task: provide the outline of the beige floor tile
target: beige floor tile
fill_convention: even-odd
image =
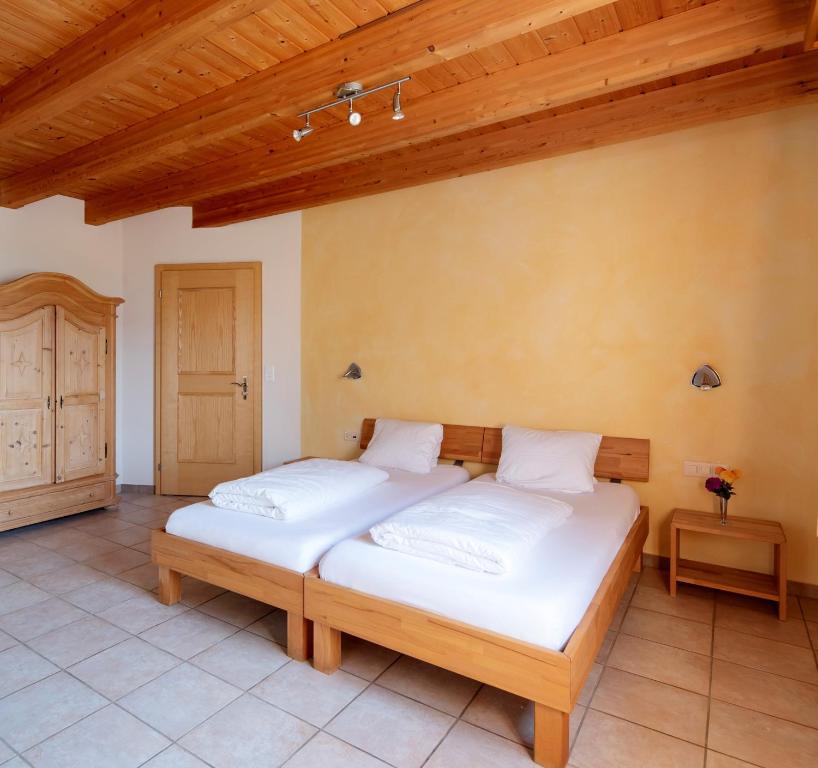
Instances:
[[[265,639],[285,647],[287,643],[287,615],[285,611],[277,610],[250,625],[245,630],[251,633],[255,634]]]
[[[0,570],[0,588],[5,587],[18,581],[18,577],[4,570]]]
[[[326,675],[316,670],[307,662],[301,663],[292,661],[275,672],[252,689],[252,693],[262,699],[318,727],[323,727],[342,709],[360,694],[367,687],[367,682],[360,678],[340,670],[331,675]]]
[[[818,599],[803,597],[799,597],[798,600],[800,603],[804,618],[809,621],[818,622]]]
[[[631,607],[625,617],[622,627],[622,633],[638,637],[700,654],[709,655],[711,650],[712,630],[709,625],[635,607]]]
[[[120,699],[119,705],[169,738],[176,740],[240,696],[241,690],[185,662]]]
[[[213,599],[198,606],[197,610],[231,624],[243,628],[248,626],[274,610],[272,606],[260,602],[248,597],[232,592],[227,592]]]
[[[0,632],[0,652],[12,647],[18,644],[18,641],[14,638],[1,631]]]
[[[641,587],[647,587],[667,591],[669,583],[668,571],[650,567],[643,567],[638,584]]]
[[[135,544],[149,541],[151,536],[151,529],[138,525],[132,525],[127,529],[109,533],[102,537],[121,545],[130,547]]]
[[[10,613],[47,600],[51,597],[48,593],[24,581],[18,581],[0,589],[0,616]]]
[[[168,740],[115,705],[109,705],[48,739],[25,753],[24,757],[36,768],[100,768],[104,766],[112,768],[135,768],[168,746]]]
[[[35,638],[27,643],[30,647],[54,663],[64,668],[73,665],[128,638],[128,633],[92,615],[78,621]]]
[[[388,768],[387,764],[326,733],[321,732],[316,735],[289,760],[284,764],[283,768]]]
[[[586,706],[589,704],[596,688],[603,670],[603,666],[597,662],[592,665],[587,678],[577,698],[577,703]]]
[[[399,654],[389,649],[345,634],[342,641],[342,659],[341,668],[346,671],[368,680],[374,680],[398,658]]]
[[[0,701],[0,737],[20,753],[108,704],[106,699],[66,673],[60,672],[14,693]]]
[[[101,537],[111,533],[127,530],[131,527],[130,523],[112,515],[104,514],[95,519],[74,526],[75,529],[92,535]]]
[[[195,607],[225,592],[223,588],[200,581],[191,577],[186,576],[182,578],[182,603],[190,607]]]
[[[715,751],[736,757],[766,768],[813,768],[818,762],[818,730],[813,729],[719,701],[714,700],[711,704],[708,746]]]
[[[606,633],[595,661],[599,664],[604,664],[606,663],[612,649],[617,636],[617,633],[612,630],[608,630]]]
[[[103,579],[104,575],[100,571],[83,564],[73,563],[67,567],[46,573],[30,580],[32,584],[53,594],[60,595]]]
[[[809,684],[716,659],[714,663],[711,694],[714,698],[818,729],[818,685]]]
[[[174,744],[144,764],[142,768],[208,768],[207,764],[175,744]]]
[[[87,540],[78,541],[62,547],[58,550],[60,554],[72,560],[81,562],[118,549],[120,545],[102,538],[89,536]]]
[[[705,768],[757,768],[751,764],[740,760],[711,750],[707,750]]]
[[[116,700],[157,677],[177,665],[180,660],[138,638],[131,638],[70,667],[68,671],[94,689],[111,699]]]
[[[40,531],[29,539],[40,546],[53,550],[58,550],[69,545],[92,540],[94,537],[87,533],[76,529],[62,526],[58,528],[51,528]]]
[[[195,611],[188,611],[177,616],[142,633],[140,637],[158,647],[183,659],[188,659],[192,657],[236,632],[235,626]]]
[[[818,672],[812,650],[751,635],[717,627],[715,631],[714,657],[805,682],[818,684]]]
[[[132,545],[131,544],[131,548],[136,550],[147,554],[151,554],[151,543],[150,539],[142,542],[138,542]]]
[[[341,712],[326,728],[327,732],[399,768],[419,768],[435,748],[455,721],[452,717],[405,697],[374,685],[370,687]]]
[[[675,768],[701,768],[704,758],[704,748],[695,745],[603,713],[589,710],[584,720],[570,758],[571,764],[579,768]]]
[[[531,747],[533,743],[533,706],[530,702],[515,695],[489,686],[483,686],[462,716],[463,720],[511,740]]]
[[[666,589],[656,589],[639,585],[631,601],[631,606],[671,615],[680,618],[712,624],[714,602],[713,595],[703,590],[695,592],[680,589],[676,597],[672,597]]]
[[[287,663],[289,659],[281,646],[269,640],[243,630],[227,638],[192,658],[191,662],[222,679],[244,690],[249,689]]]
[[[167,606],[159,602],[156,596],[151,593],[143,593],[99,613],[99,617],[133,634],[137,634],[161,623],[188,610],[188,608],[178,603],[171,606]]]
[[[523,746],[463,722],[459,722],[455,725],[425,764],[426,768],[496,768],[500,765],[504,768],[529,768],[533,765],[530,751]]]
[[[315,732],[315,728],[255,697],[245,694],[199,726],[180,740],[180,745],[205,760],[215,768],[268,768],[281,763],[298,750]]]
[[[142,590],[133,585],[111,577],[107,577],[101,580],[64,594],[62,597],[78,607],[93,613],[99,613],[136,596],[142,594]]]
[[[0,698],[5,696],[45,678],[58,671],[57,667],[24,646],[17,645],[0,653]]]
[[[116,575],[150,561],[150,557],[146,554],[126,547],[122,547],[119,549],[113,550],[102,555],[97,556],[85,561],[85,564],[95,569],[111,575]]]
[[[777,608],[771,603],[756,600],[752,606],[734,604],[720,601],[716,607],[715,626],[809,648],[810,644],[805,624],[798,613],[790,610],[788,621],[779,621],[777,614]]]
[[[0,764],[4,764],[14,756],[13,750],[0,740]]]
[[[28,580],[38,576],[73,564],[73,560],[59,553],[38,547],[39,551],[35,556],[25,558],[15,562],[7,563],[4,568],[19,578]]]
[[[608,661],[607,665],[701,694],[707,695],[709,687],[711,661],[708,657],[680,649],[623,634],[618,637]]]
[[[154,590],[158,585],[158,568],[151,561],[144,564],[127,570],[120,573],[118,577],[123,580],[149,591]]]
[[[404,655],[378,678],[379,685],[457,717],[461,714],[481,685],[475,681]]]
[[[0,616],[0,628],[17,639],[25,642],[54,629],[64,626],[87,616],[85,612],[65,601],[55,597],[17,611]]]
[[[606,668],[591,702],[592,709],[604,712],[690,742],[704,746],[707,726],[708,700],[705,696],[612,668]]]

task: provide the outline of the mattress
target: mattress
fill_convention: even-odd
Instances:
[[[209,501],[196,503],[176,510],[167,521],[166,529],[168,533],[303,573],[313,568],[324,553],[337,542],[364,532],[377,522],[410,505],[467,481],[470,477],[465,469],[451,465],[438,465],[428,475],[390,469],[388,480],[329,510],[300,520],[277,520],[263,516],[219,508]]]
[[[477,572],[380,547],[366,533],[339,543],[322,558],[319,566],[321,579],[365,593],[418,608],[552,650],[562,650],[581,619],[639,513],[639,501],[634,489],[622,484],[597,483],[593,493],[570,494],[548,493],[573,505],[573,513],[564,524],[548,533],[511,572],[501,575]],[[485,475],[471,482],[495,482],[494,475]]]

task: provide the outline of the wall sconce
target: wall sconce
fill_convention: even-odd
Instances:
[[[352,362],[343,374],[342,378],[350,380],[358,380],[362,378],[362,371],[360,367],[356,362]]]
[[[704,364],[697,369],[694,373],[691,381],[691,385],[703,391],[711,390],[722,385],[720,375],[708,364]]]

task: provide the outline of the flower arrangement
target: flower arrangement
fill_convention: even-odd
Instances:
[[[741,478],[742,474],[740,470],[736,469],[727,469],[723,467],[715,467],[716,475],[708,478],[705,483],[705,488],[719,497],[728,500],[736,493],[733,486],[736,481]]]
[[[742,475],[741,471],[737,469],[728,469],[720,466],[715,468],[716,475],[707,478],[705,484],[705,488],[719,498],[719,505],[720,521],[721,525],[727,525],[727,508],[730,498],[735,495],[734,484]]]

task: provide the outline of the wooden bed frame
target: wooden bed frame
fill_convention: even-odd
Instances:
[[[584,615],[562,652],[552,651],[435,614],[322,581],[315,572],[306,575],[304,591],[304,615],[314,623],[314,667],[328,674],[334,672],[341,663],[341,632],[345,632],[534,701],[534,762],[549,768],[564,768],[569,754],[569,718],[633,571],[641,571],[642,551],[648,532],[648,508],[642,508]],[[649,480],[649,440],[605,437],[595,467],[595,475],[616,482]],[[496,463],[499,457],[502,430],[486,428],[481,463]]]
[[[313,624],[304,616],[304,574],[242,555],[170,534],[163,530],[155,530],[152,535],[152,561],[159,567],[159,601],[167,605],[176,604],[181,598],[181,576],[187,575],[244,595],[287,611],[287,653],[294,659],[303,661],[312,657]],[[444,435],[440,456],[444,459],[458,461],[481,462],[485,428],[454,425],[444,425]],[[365,419],[362,425],[360,447],[365,449],[372,437],[375,419]]]

